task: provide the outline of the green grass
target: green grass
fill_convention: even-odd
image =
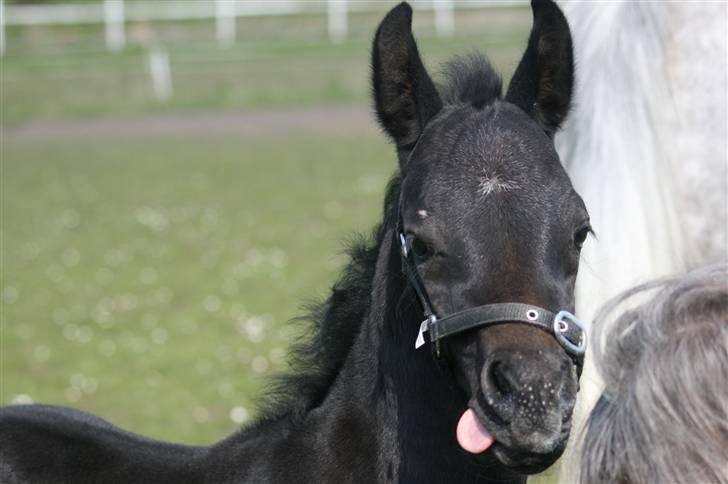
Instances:
[[[105,139],[96,142],[8,143],[4,145],[2,252],[3,339],[2,404],[27,394],[35,401],[72,405],[101,415],[122,426],[156,437],[196,443],[211,442],[237,426],[228,415],[233,407],[242,406],[252,414],[266,374],[284,369],[285,351],[294,332],[282,323],[298,314],[302,301],[324,295],[343,264],[342,242],[355,229],[368,231],[378,216],[383,188],[393,167],[391,152],[382,139],[356,136],[337,138],[299,136],[253,139],[221,137],[118,139],[112,147]]]
[[[133,24],[128,27],[129,47],[120,53],[109,53],[104,49],[102,29],[93,25],[64,27],[12,28],[8,30],[8,50],[2,61],[3,125],[15,125],[30,121],[148,115],[162,113],[300,106],[325,103],[346,104],[367,102],[369,93],[369,52],[372,33],[380,14],[352,14],[349,40],[336,46],[326,39],[325,16],[315,15],[239,20],[238,41],[230,48],[219,48],[214,40],[214,26],[211,21],[194,21],[179,23]],[[457,16],[458,35],[452,38],[435,38],[430,12],[421,12],[416,16],[415,27],[422,53],[435,73],[442,61],[451,55],[478,48],[487,52],[498,67],[507,74],[513,70],[524,45],[530,20],[525,9],[500,8],[481,11],[463,11]],[[154,96],[148,71],[148,45],[163,44],[170,55],[174,94],[171,100],[161,103]]]

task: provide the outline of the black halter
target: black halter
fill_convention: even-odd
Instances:
[[[541,307],[519,303],[503,303],[478,306],[445,316],[439,319],[433,307],[425,286],[417,270],[415,259],[403,230],[403,222],[400,202],[398,212],[396,235],[401,251],[402,270],[415,292],[423,310],[425,318],[421,323],[415,345],[416,350],[425,344],[424,333],[428,333],[430,342],[434,345],[434,352],[438,358],[441,354],[440,341],[444,338],[475,328],[511,322],[518,322],[536,326],[552,334],[571,357],[580,372],[583,365],[583,359],[587,344],[587,335],[583,325],[570,311],[562,310],[555,314]]]

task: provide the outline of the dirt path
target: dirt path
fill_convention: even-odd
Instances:
[[[3,140],[29,142],[50,139],[59,139],[118,136],[151,136],[189,134],[236,133],[242,136],[255,136],[297,132],[329,132],[334,133],[349,132],[376,133],[377,129],[373,115],[366,106],[317,106],[308,108],[216,113],[198,113],[163,115],[139,118],[92,120],[36,121],[13,127],[1,127],[0,132]]]

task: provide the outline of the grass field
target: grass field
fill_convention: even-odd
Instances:
[[[4,125],[15,125],[33,120],[125,117],[162,113],[300,106],[322,103],[366,103],[368,98],[369,66],[368,61],[371,36],[382,15],[375,13],[352,15],[349,40],[336,46],[327,40],[325,16],[318,15],[272,18],[239,19],[238,42],[229,48],[220,49],[214,41],[214,24],[210,21],[200,21],[129,25],[129,48],[119,53],[110,54],[104,48],[101,26],[8,29],[7,54],[2,63]],[[458,36],[445,39],[433,36],[432,13],[423,12],[415,17],[415,28],[419,36],[421,49],[433,71],[437,72],[439,63],[452,54],[479,48],[490,53],[494,62],[507,74],[512,72],[526,38],[531,15],[522,8],[503,8],[460,12],[457,17]],[[154,95],[148,70],[148,51],[150,45],[162,45],[169,53],[174,94],[170,101],[158,101]],[[387,5],[382,2],[382,14]]]
[[[9,30],[1,82],[3,140],[0,146],[2,193],[1,251],[0,404],[33,401],[69,405],[97,414],[125,428],[153,437],[191,443],[211,443],[251,418],[267,377],[285,369],[286,350],[298,330],[285,322],[301,313],[301,304],[326,294],[342,265],[344,241],[356,231],[368,232],[379,216],[383,189],[395,166],[393,150],[374,131],[327,134],[321,127],[253,134],[201,130],[198,134],[129,136],[119,133],[14,139],[12,129],[45,120],[63,124],[76,119],[144,119],[162,114],[208,113],[368,102],[368,42],[380,14],[354,15],[348,42],[334,46],[325,39],[325,19],[314,15],[238,22],[239,42],[227,49],[217,49],[209,21],[129,26],[130,47],[117,55],[104,52],[99,26]],[[429,14],[415,18],[421,49],[431,67],[452,53],[475,48],[487,51],[508,78],[524,45],[530,17],[524,9],[492,9],[457,14],[458,35],[450,39],[435,39]],[[147,45],[163,43],[171,57],[175,96],[166,103],[154,99],[146,70]]]
[[[37,401],[67,404],[104,415],[120,425],[158,437],[193,442],[209,442],[235,427],[230,411],[239,406],[252,415],[264,375],[283,368],[285,350],[294,332],[283,323],[297,314],[303,301],[325,294],[342,263],[342,243],[354,229],[368,230],[378,216],[382,190],[393,167],[389,150],[381,139],[358,136],[331,138],[291,135],[282,144],[277,137],[251,139],[209,136],[188,138],[117,139],[112,151],[104,140],[82,144],[70,142],[6,144],[5,149],[3,204],[3,390],[5,403],[26,395]]]

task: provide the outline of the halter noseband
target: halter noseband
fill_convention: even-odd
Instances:
[[[553,335],[570,356],[580,371],[583,364],[583,358],[587,344],[587,335],[583,324],[570,311],[562,310],[555,314],[537,306],[519,303],[503,303],[478,306],[454,313],[439,319],[435,312],[425,286],[417,270],[416,263],[403,230],[403,222],[400,202],[397,221],[396,234],[400,246],[402,269],[409,283],[413,288],[422,307],[425,318],[421,323],[415,345],[416,350],[425,344],[424,333],[428,333],[430,342],[434,345],[434,350],[437,357],[441,355],[440,341],[444,338],[472,329],[504,323],[517,322],[532,325],[542,329]]]

